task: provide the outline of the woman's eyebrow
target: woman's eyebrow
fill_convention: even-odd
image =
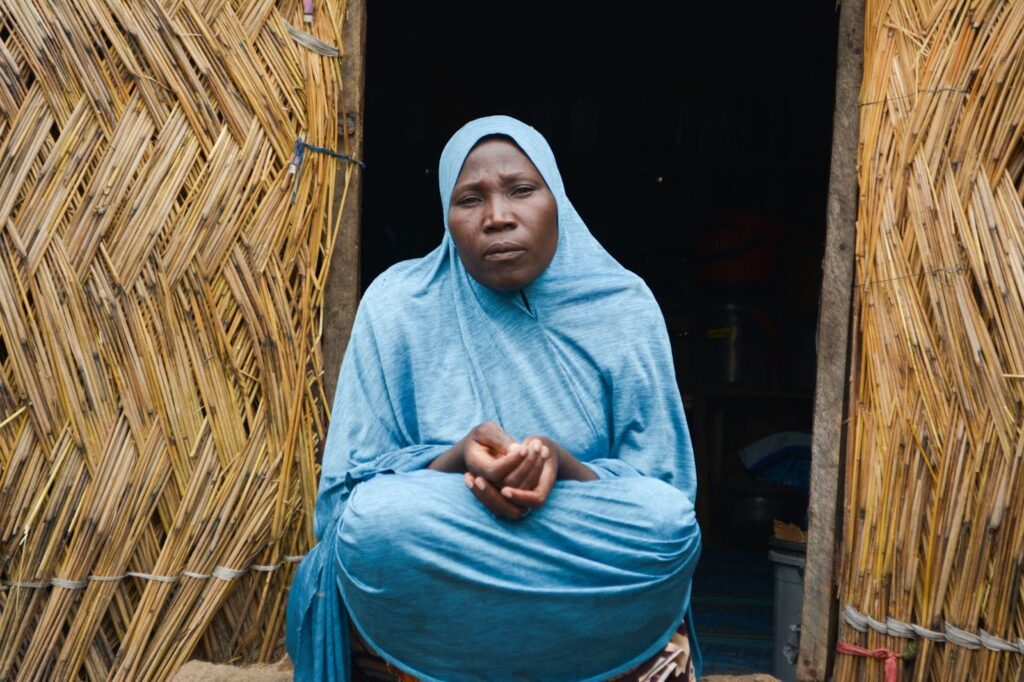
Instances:
[[[523,171],[515,171],[508,173],[499,173],[498,176],[500,182],[507,182],[519,180],[542,181],[534,174]],[[461,183],[456,185],[453,189],[453,194],[458,191],[473,191],[481,189],[485,181],[480,180],[478,181]]]

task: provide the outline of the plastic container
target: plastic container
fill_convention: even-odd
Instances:
[[[768,314],[759,307],[739,302],[725,302],[703,304],[695,313],[695,356],[700,359],[696,368],[698,384],[703,388],[726,389],[765,389],[770,385],[777,333]]]
[[[799,633],[803,596],[803,580],[806,557],[805,545],[774,540],[768,554],[774,569],[774,602],[773,611],[774,629],[773,674],[783,682],[796,682],[796,663],[799,644]]]

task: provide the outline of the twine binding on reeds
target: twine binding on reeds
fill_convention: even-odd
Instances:
[[[365,163],[346,154],[327,148],[308,143],[302,136],[296,138],[293,150],[293,154],[289,163],[288,170],[289,174],[293,175],[293,188],[290,203],[295,204],[306,150],[319,153],[357,165],[361,168],[365,168]]]
[[[923,638],[938,643],[947,643],[973,650],[977,650],[983,647],[992,651],[1000,652],[1024,654],[1024,638],[1015,643],[993,635],[983,630],[977,635],[956,627],[945,621],[943,625],[944,632],[937,632],[916,624],[908,623],[890,617],[883,623],[865,614],[848,604],[843,611],[843,620],[857,631],[866,633],[870,629],[884,635],[907,639]]]
[[[940,87],[931,89],[917,89],[914,93],[900,96],[869,101],[859,103],[859,107],[863,107],[871,105],[879,104],[910,99],[922,93],[932,94],[941,93],[947,93],[970,94],[969,88]]]
[[[186,570],[177,575],[163,575],[132,571],[127,572],[122,575],[91,575],[82,580],[72,580],[56,577],[46,581],[0,581],[0,590],[6,590],[10,588],[39,589],[54,587],[70,590],[78,590],[86,588],[90,582],[117,582],[131,577],[169,584],[176,584],[182,576],[200,580],[215,578],[225,581],[238,579],[250,571],[269,573],[276,571],[286,564],[301,562],[305,555],[288,555],[275,564],[254,564],[241,569],[224,566],[217,566],[209,573],[202,573]]]

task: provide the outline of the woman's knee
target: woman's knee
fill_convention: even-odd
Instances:
[[[450,523],[452,494],[460,492],[444,475],[384,474],[359,484],[350,496],[338,527],[341,550],[351,553],[401,554],[410,550],[410,543],[419,545],[432,542],[431,537],[437,534]]]
[[[679,540],[692,541],[696,537],[699,543],[699,531],[693,505],[689,497],[677,488],[657,479],[645,477],[631,480],[633,486],[631,491],[637,504],[642,507],[644,517],[650,525],[650,531],[653,537],[666,540]]]
[[[362,540],[390,536],[408,527],[410,521],[419,518],[422,513],[421,496],[410,490],[406,482],[396,475],[384,474],[358,484],[349,498],[339,526],[339,532],[342,536]]]

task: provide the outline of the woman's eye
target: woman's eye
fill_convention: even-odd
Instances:
[[[522,196],[531,194],[534,190],[534,188],[530,186],[517,186],[513,191],[513,195],[517,195]]]
[[[474,196],[469,196],[458,199],[456,203],[460,206],[470,206],[476,204],[479,200],[479,198]]]

